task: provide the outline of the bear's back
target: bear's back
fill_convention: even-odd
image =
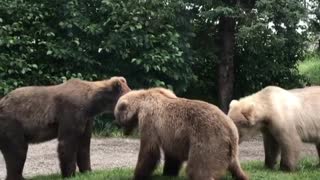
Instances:
[[[297,95],[304,95],[302,96],[309,94],[314,95],[316,96],[320,94],[320,86],[311,86],[309,87],[299,88],[288,90],[291,92]]]
[[[177,128],[192,128],[187,131],[209,136],[214,132],[216,134],[232,136],[237,136],[236,127],[231,119],[226,115],[216,106],[212,104],[203,101],[197,100],[193,100],[182,98],[175,98],[173,99],[168,99],[168,104],[164,111],[167,112],[160,115],[162,121],[168,121],[168,125],[170,124],[172,125],[172,119],[175,118],[175,125],[172,126],[172,132]]]
[[[91,88],[89,83],[88,82],[77,79],[72,79],[58,85],[40,86],[29,86],[21,87],[11,91],[7,95],[0,99],[0,106],[9,106],[18,107],[21,105],[25,104],[40,105],[43,103],[47,104],[54,99],[54,97],[61,95],[69,96],[73,96],[82,95],[88,92]]]
[[[166,108],[164,108],[162,114],[155,114],[159,117],[158,121],[154,121],[156,124],[156,137],[159,137],[163,149],[168,152],[172,153],[184,160],[186,160],[188,155],[189,147],[195,145],[200,141],[206,141],[209,147],[214,144],[218,145],[223,149],[236,146],[238,142],[238,132],[236,127],[232,120],[223,113],[219,108],[212,104],[197,100],[193,100],[182,98],[167,98]],[[175,154],[175,153],[179,152],[179,154]]]
[[[0,100],[0,113],[5,114],[10,114],[16,116],[12,118],[14,118],[22,121],[26,121],[32,123],[46,123],[53,122],[55,118],[57,97],[61,97],[61,99],[72,102],[80,101],[86,94],[88,90],[89,92],[89,87],[80,80],[70,80],[62,84],[47,86],[31,86],[21,87],[14,90],[10,92]],[[43,119],[47,120],[44,122]]]

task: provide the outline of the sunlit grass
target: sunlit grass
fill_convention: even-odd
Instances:
[[[263,180],[298,180],[303,179],[314,180],[318,180],[320,176],[320,168],[318,165],[318,160],[306,158],[300,161],[299,166],[299,170],[295,172],[290,173],[277,170],[269,170],[264,168],[263,162],[259,161],[253,161],[242,163],[244,169],[250,177],[250,179]],[[101,171],[97,171],[89,173],[83,174],[78,174],[74,177],[69,180],[104,180],[108,179],[113,180],[125,180],[132,179],[133,173],[133,169],[125,168],[118,168],[109,170]],[[187,180],[185,170],[182,170],[178,178],[169,178],[160,176],[161,171],[159,167],[154,174],[153,179],[158,180]],[[33,180],[56,180],[61,179],[60,175],[50,175],[48,176],[39,176],[31,178]],[[223,180],[230,180],[232,179],[230,175],[227,175]]]

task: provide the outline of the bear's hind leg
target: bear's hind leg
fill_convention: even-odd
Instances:
[[[298,163],[301,145],[301,140],[299,136],[295,134],[292,134],[286,137],[282,136],[278,141],[281,148],[281,153],[280,170],[287,171],[295,171],[297,167],[297,163]]]
[[[249,179],[242,169],[238,158],[236,157],[231,163],[229,166],[229,170],[234,178],[237,180],[247,180]]]
[[[12,122],[15,123],[11,126],[8,126],[5,130],[9,131],[5,133],[0,132],[0,149],[4,157],[4,158],[6,164],[7,174],[6,180],[22,180],[24,179],[22,173],[23,173],[23,169],[26,158],[28,148],[28,144],[25,140],[22,127],[21,128],[18,124],[14,124],[17,122]]]
[[[147,142],[143,136],[141,136],[140,149],[138,157],[138,161],[135,169],[134,176],[134,180],[145,180],[149,179],[152,173],[156,167],[160,159],[160,148],[156,145],[151,142]]]
[[[77,164],[80,172],[84,172],[91,171],[90,154],[90,147],[91,139],[92,125],[93,121],[91,120],[90,119],[87,123],[87,125],[85,131],[81,137],[80,135],[79,142],[77,156]]]
[[[181,161],[171,156],[166,153],[165,154],[165,159],[163,173],[164,176],[178,176],[182,163]]]
[[[278,143],[274,137],[273,137],[271,133],[266,130],[264,131],[263,132],[263,138],[265,154],[265,166],[270,169],[274,169],[274,168],[277,163],[277,159],[280,153],[280,147]]]
[[[215,150],[225,149],[229,149],[228,145],[221,144],[218,142],[213,143],[212,141],[208,143],[199,143],[191,147],[189,153],[187,165],[187,169],[186,169],[189,180],[211,180],[213,179],[218,180],[222,178],[225,174],[228,169],[230,160],[232,158],[228,152],[223,150],[218,152]]]
[[[318,144],[316,144],[317,154],[318,152],[319,164],[320,167],[320,143]]]
[[[188,179],[193,180],[218,180],[222,177],[224,173],[223,173],[219,167],[219,169],[215,168],[210,168],[211,166],[212,165],[206,166],[207,165],[205,162],[201,162],[201,163],[198,161],[188,160],[187,168],[186,168]],[[217,164],[219,164],[218,162]]]

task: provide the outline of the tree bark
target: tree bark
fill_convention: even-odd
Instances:
[[[218,97],[220,105],[220,107],[226,114],[229,108],[229,104],[232,99],[234,87],[234,59],[235,39],[235,35],[236,29],[235,31],[236,24],[235,19],[231,17],[222,17],[220,18],[219,27],[219,35],[221,39],[219,44],[221,48],[220,53],[220,61],[218,65]]]

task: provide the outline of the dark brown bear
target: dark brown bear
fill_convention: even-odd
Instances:
[[[184,99],[176,97],[174,93],[168,90],[161,88],[152,88],[154,89],[132,91],[121,97],[118,102],[115,108],[115,115],[117,122],[125,128],[129,133],[135,126],[139,126],[140,136],[140,150],[134,176],[134,180],[144,180],[149,179],[160,158],[160,149],[164,150],[164,157],[165,161],[164,166],[163,175],[168,176],[177,176],[181,166],[184,161],[188,161],[187,168],[188,177],[192,180],[211,180],[221,178],[228,169],[236,179],[242,180],[249,179],[241,169],[238,157],[238,132],[234,122],[215,106],[201,101]]]
[[[6,163],[7,173],[7,180],[19,180],[24,179],[22,174],[29,143],[38,143],[58,138],[58,152],[62,177],[68,177],[74,175],[77,163],[80,172],[91,171],[90,158],[90,142],[92,127],[94,116],[104,112],[113,112],[114,107],[119,97],[130,91],[124,77],[113,77],[107,80],[93,82],[76,79],[72,79],[62,84],[51,86],[36,86],[24,87],[14,90],[5,96],[0,101],[0,149],[3,154]]]

